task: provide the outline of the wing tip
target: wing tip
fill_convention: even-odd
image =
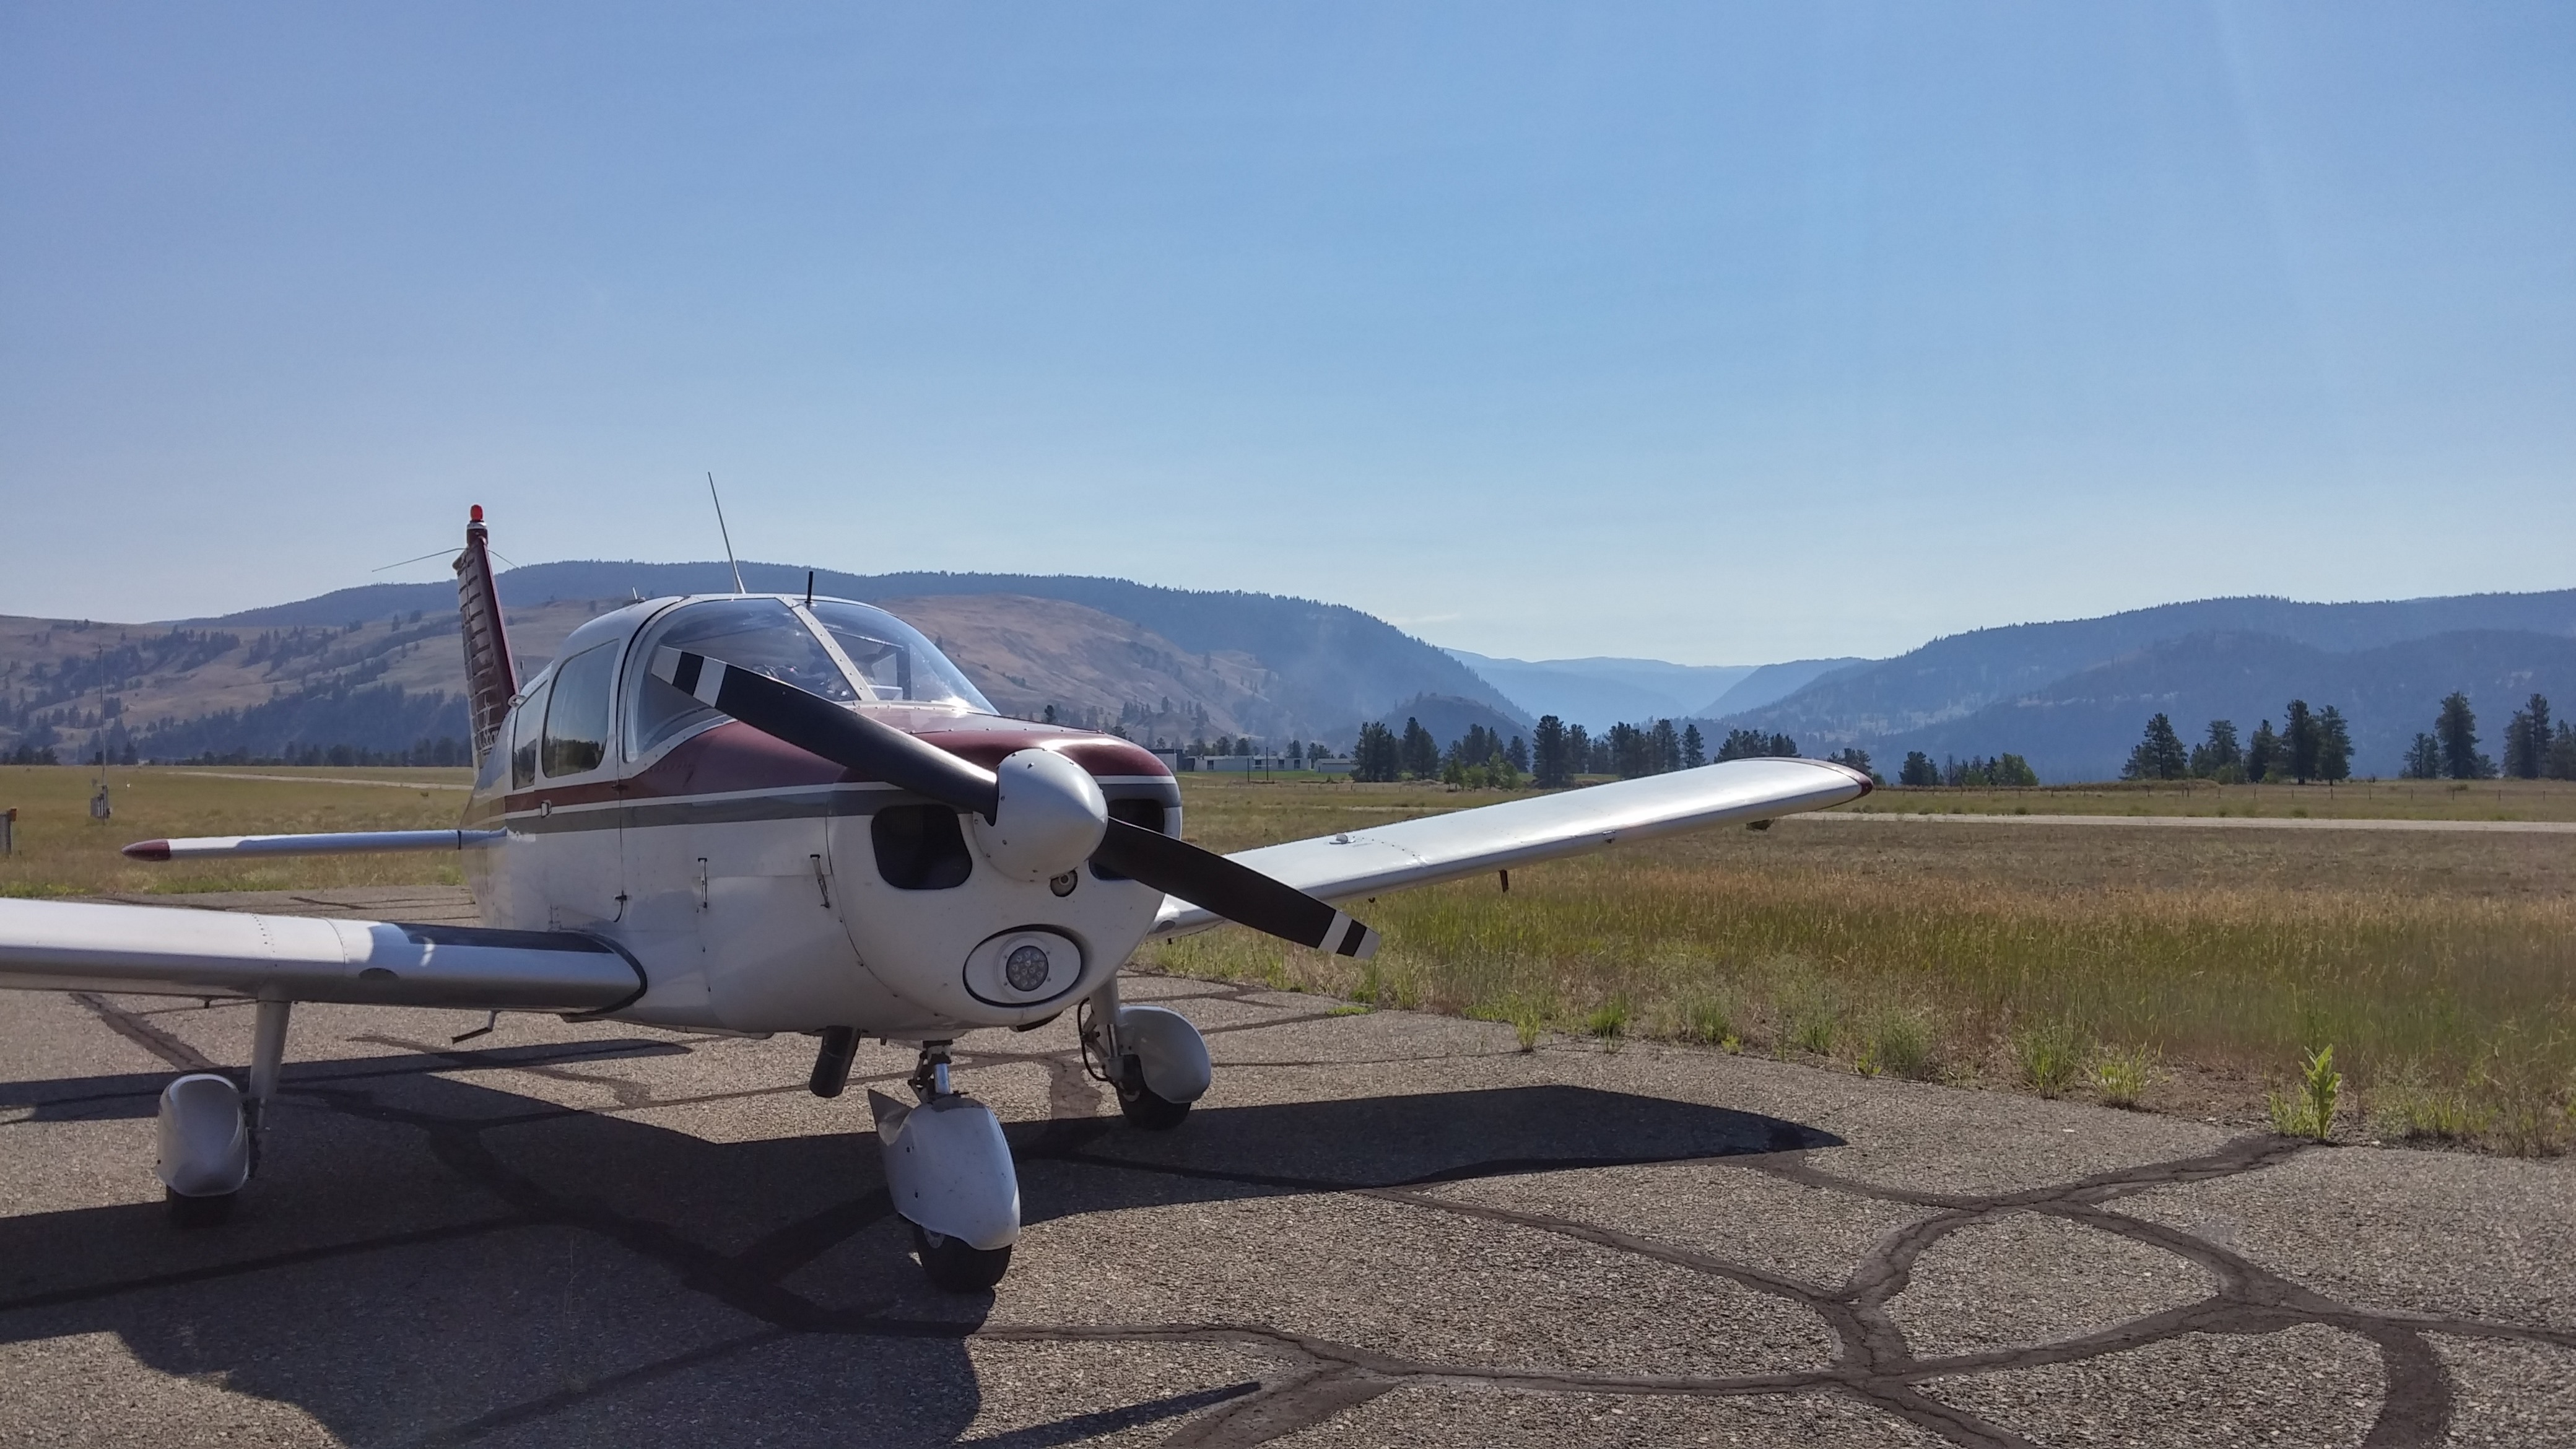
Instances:
[[[122,848],[122,855],[140,861],[165,862],[172,858],[171,844],[166,838],[132,843]]]

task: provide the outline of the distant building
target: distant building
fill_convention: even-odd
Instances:
[[[1303,767],[1293,765],[1282,755],[1224,755],[1194,759],[1195,769],[1210,772],[1251,773],[1277,773]]]

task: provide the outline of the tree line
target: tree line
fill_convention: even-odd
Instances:
[[[1900,768],[1898,784],[1907,786],[1996,787],[2035,787],[2039,782],[2033,767],[2020,754],[2004,753],[1994,757],[1945,758],[1937,764],[1924,751],[1909,751]],[[1866,768],[1867,755],[1847,750],[1846,755],[1858,755],[1861,768]]]
[[[2123,780],[2207,779],[2223,783],[2331,783],[2350,778],[2353,748],[2347,720],[2335,706],[2316,708],[2296,698],[2288,703],[2280,730],[2265,718],[2249,740],[2241,740],[2237,726],[2227,719],[2210,720],[2204,740],[2186,749],[2166,713],[2153,714],[2123,769]],[[2467,694],[2455,691],[2440,702],[2431,730],[2416,733],[2401,765],[2400,778],[2470,780],[2498,777],[2576,779],[2576,725],[2554,720],[2548,698],[2534,693],[2508,724],[2502,765],[2481,751],[2476,715]]]
[[[2350,777],[2352,748],[2348,722],[2336,706],[2314,707],[2296,698],[2286,705],[2283,726],[2276,730],[2270,718],[2263,719],[2249,741],[2242,738],[2233,720],[2211,719],[2201,742],[2186,749],[2168,716],[2160,712],[2150,718],[2120,777],[2126,780],[2207,779],[2221,783],[2339,781]]]
[[[1417,718],[1409,717],[1400,732],[1376,721],[1363,725],[1352,754],[1355,781],[1437,780],[1470,786],[1515,788],[1526,779],[1540,788],[1566,788],[1583,775],[1608,775],[1626,779],[1700,767],[1713,761],[1706,740],[1695,721],[1676,725],[1672,719],[1616,723],[1596,736],[1585,727],[1549,713],[1539,720],[1527,741],[1473,724],[1465,736],[1443,748]],[[1789,736],[1736,728],[1720,745],[1714,760],[1798,755],[1797,743]],[[1848,750],[1862,770],[1868,770],[1867,755]]]
[[[2456,691],[2441,702],[2432,731],[2417,733],[2409,747],[2401,774],[2404,778],[2470,780],[2505,776],[2514,778],[2576,780],[2576,727],[2565,721],[2553,722],[2550,701],[2536,692],[2512,715],[2505,734],[2505,758],[2501,766],[2479,749],[2476,715],[2466,694]]]

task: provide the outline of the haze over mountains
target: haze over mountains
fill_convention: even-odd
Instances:
[[[1941,638],[1897,658],[1842,668],[1769,705],[1724,716],[1715,725],[1788,732],[1811,754],[1858,746],[1887,769],[1909,749],[1932,755],[2022,753],[2045,782],[2115,776],[2149,715],[2164,711],[2190,740],[2213,718],[2230,718],[2248,732],[2264,717],[2278,721],[2289,698],[2341,708],[2352,724],[2356,775],[2394,775],[2406,741],[2431,725],[2439,700],[2456,689],[2468,693],[2493,743],[2511,711],[2532,693],[2576,697],[2576,590],[2317,605],[2272,598],[2217,599],[2162,606],[2087,620],[2008,626]]]
[[[911,573],[865,576],[816,570],[816,591],[886,604],[938,640],[1000,708],[1175,742],[1246,735],[1276,748],[1292,738],[1346,746],[1363,720],[1417,717],[1443,741],[1478,725],[1510,734],[1551,713],[1599,732],[1618,720],[1698,721],[1712,746],[1734,727],[1790,734],[1810,755],[1861,747],[1887,772],[1912,748],[1935,757],[2020,753],[2050,782],[2115,776],[2148,715],[2164,711],[2188,738],[2219,717],[2248,730],[2295,697],[2340,707],[2351,722],[2358,774],[2393,774],[2406,744],[2451,690],[2467,691],[2495,741],[2509,712],[2533,691],[2576,702],[2576,591],[2316,605],[2269,598],[2201,600],[2085,620],[2006,626],[1942,638],[1895,658],[1698,667],[1614,656],[1532,662],[1437,648],[1354,608],[1280,596],[1167,589],[1096,577]],[[150,758],[284,755],[332,745],[393,752],[464,734],[451,584],[382,584],[180,625],[0,619],[0,750],[52,744],[83,757],[102,739]],[[571,561],[510,570],[499,580],[523,674],[534,672],[578,623],[633,597],[732,590],[726,564]],[[747,563],[742,575],[753,591],[802,592],[804,567]]]
[[[1502,691],[1530,717],[1552,713],[1597,734],[1615,723],[1667,718],[1707,718],[1759,707],[1784,697],[1827,672],[1863,661],[1855,658],[1804,660],[1765,665],[1687,666],[1649,659],[1605,657],[1536,661],[1499,658],[1449,648],[1446,652]]]

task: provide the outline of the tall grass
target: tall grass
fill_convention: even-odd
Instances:
[[[2235,1076],[2259,1104],[2262,1084],[2296,1070],[2309,1046],[2327,1041],[2361,1093],[2405,1069],[2420,1086],[2491,1104],[2479,1139],[2518,1151],[2550,1151],[2566,1140],[2576,1089],[2576,876],[2551,838],[2231,834],[2221,840],[2005,825],[1923,828],[1895,849],[1859,838],[1905,827],[1791,824],[1758,837],[1728,831],[1516,872],[1508,896],[1479,881],[1387,897],[1356,909],[1386,933],[1381,969],[1414,981],[1424,1006],[1509,1018],[1499,1003],[1560,1002],[1554,1023],[1577,1030],[1614,1000],[1647,1032],[1705,1041],[1708,1010],[1747,1045],[1887,1071],[1932,1072],[2134,1101],[2155,1096],[2157,1073],[2093,1069],[2111,1043],[2158,1042],[2159,1059]],[[1353,985],[1349,964],[1230,929],[1159,946],[1150,963],[1188,974],[1261,976],[1334,993]],[[1859,1006],[1907,1003],[1892,1037],[1887,1013]]]
[[[143,839],[212,835],[443,828],[458,824],[471,772],[463,769],[235,767],[206,771],[187,767],[111,768],[112,818],[100,824],[87,813],[97,771],[84,767],[0,766],[0,809],[20,809],[14,852],[0,859],[0,897],[322,888],[341,886],[459,884],[463,878],[453,851],[146,864],[122,857],[122,846]],[[286,777],[282,779],[240,779],[238,775]],[[359,778],[380,784],[334,783]]]

